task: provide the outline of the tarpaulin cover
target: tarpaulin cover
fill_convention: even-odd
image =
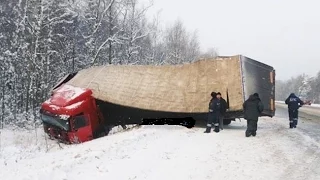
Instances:
[[[76,76],[67,83],[74,86],[91,89],[95,98],[115,104],[142,109],[166,112],[199,113],[203,113],[208,112],[208,105],[211,98],[210,94],[213,91],[222,93],[222,97],[226,98],[226,92],[228,89],[230,110],[242,110],[243,96],[242,78],[240,56],[230,56],[232,57],[200,60],[193,63],[178,65],[165,65],[159,66],[143,65],[117,65],[99,66],[86,69],[79,71]]]

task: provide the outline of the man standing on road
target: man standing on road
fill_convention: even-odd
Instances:
[[[250,95],[249,99],[246,100],[243,105],[244,113],[244,119],[248,120],[247,121],[247,129],[245,133],[246,137],[250,137],[251,135],[256,136],[257,126],[258,119],[262,112],[264,108],[258,93],[254,93],[253,95]]]
[[[208,120],[206,129],[205,133],[210,133],[211,131],[212,124],[214,123],[215,128],[214,130],[215,132],[219,132],[219,125],[220,107],[220,99],[217,98],[217,94],[214,92],[211,93],[212,99],[210,100],[209,107]]]
[[[227,103],[224,98],[221,97],[221,93],[219,91],[217,94],[217,98],[220,99],[220,105],[221,105],[220,109],[219,124],[220,130],[223,130],[223,122],[225,114],[228,108],[229,108]]]
[[[289,122],[289,127],[292,128],[296,128],[298,121],[298,109],[303,105],[304,105],[303,101],[299,98],[293,93],[291,93],[287,99],[286,98],[285,102],[288,106],[289,118],[290,124]]]

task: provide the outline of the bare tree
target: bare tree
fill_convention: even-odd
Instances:
[[[189,43],[188,42],[187,53],[186,51],[187,55],[186,60],[189,62],[191,62],[198,59],[200,55],[200,45],[198,36],[198,32],[196,30],[191,36]]]
[[[177,20],[171,27],[167,28],[166,32],[165,33],[164,38],[166,49],[167,58],[166,59],[167,63],[174,64],[179,64],[185,61],[188,44],[188,37],[187,32],[181,20]]]
[[[201,58],[212,59],[216,58],[218,55],[218,53],[216,49],[214,48],[209,48],[208,50],[200,55]]]

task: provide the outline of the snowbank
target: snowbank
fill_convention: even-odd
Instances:
[[[75,145],[66,145],[62,143],[58,143],[56,140],[51,140],[45,135],[42,127],[35,130],[11,129],[4,129],[0,130],[0,164],[7,164],[11,162],[15,162],[17,163],[21,160],[27,159],[34,158],[40,155],[45,155],[45,154],[69,148]],[[116,126],[109,132],[109,136],[119,133],[124,129],[120,126]],[[134,128],[136,125],[128,125],[127,128]]]
[[[309,105],[303,105],[306,107],[310,107],[308,106],[320,108],[320,104],[313,104]],[[274,101],[277,103],[281,104],[285,104],[285,102],[283,101]]]
[[[4,129],[0,130],[1,131],[0,154],[0,164],[17,163],[21,160],[27,159],[34,158],[41,154],[46,154],[46,152],[52,152],[68,147],[63,144],[59,144],[55,141],[46,138],[41,127],[40,129],[30,131],[28,130],[14,130]]]
[[[319,107],[320,109],[320,104],[311,104],[312,107]]]
[[[50,141],[49,143],[52,148],[46,153],[45,148],[41,146],[44,142],[39,138],[36,144],[33,132],[22,133],[2,131],[4,139],[0,161],[0,179],[10,180],[29,179],[35,180],[39,179],[54,180],[66,179],[70,180],[77,179],[114,179],[118,180],[137,179],[141,180],[148,179],[182,179],[186,180],[199,179],[222,179],[227,180],[232,179],[243,180],[263,179],[270,180],[281,179],[285,180],[294,179],[320,179],[319,162],[320,153],[318,144],[307,138],[305,134],[297,129],[288,129],[287,120],[277,118],[271,119],[267,118],[259,120],[259,128],[257,137],[245,138],[244,133],[246,126],[246,121],[234,122],[220,133],[203,134],[204,128],[187,129],[181,126],[145,126],[134,130],[116,134],[78,145],[62,146],[62,148]]]

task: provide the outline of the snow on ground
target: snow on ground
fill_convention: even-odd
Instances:
[[[279,118],[262,118],[259,122],[257,137],[244,138],[244,133],[246,126],[246,121],[241,121],[234,122],[219,133],[203,134],[204,128],[187,129],[181,126],[144,126],[138,129],[112,135],[85,143],[77,145],[64,145],[60,147],[53,141],[48,141],[50,149],[46,152],[45,140],[38,131],[38,142],[35,141],[35,132],[21,133],[14,133],[6,130],[2,131],[0,166],[0,180],[37,180],[43,179],[47,180],[100,179],[128,180],[133,179],[142,180],[149,179],[174,180],[181,179],[186,180],[197,179],[201,180],[212,179],[263,180],[320,179],[320,147],[319,143],[298,129],[288,129],[288,120]]]
[[[19,131],[16,129],[8,129],[0,130],[0,164],[5,164],[12,162],[19,162],[20,160],[34,158],[40,155],[45,155],[49,152],[53,152],[74,147],[60,143],[54,140],[51,140],[45,136],[42,128],[39,128],[35,130],[28,130]],[[109,134],[112,135],[117,133],[123,130],[120,126],[112,129]],[[132,125],[127,125],[128,128],[135,127]]]
[[[0,143],[0,166],[9,163],[19,162],[20,160],[27,159],[31,159],[36,157],[41,154],[46,155],[46,152],[53,152],[59,150],[63,148],[69,148],[63,144],[59,144],[55,141],[50,140],[48,139],[46,140],[42,129],[39,129],[31,131],[24,130],[22,131],[3,129],[5,130],[1,130]]]

